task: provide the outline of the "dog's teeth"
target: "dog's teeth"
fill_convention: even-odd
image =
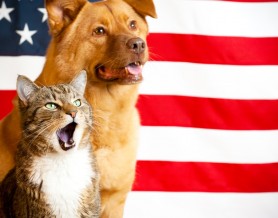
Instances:
[[[140,64],[141,63],[137,61],[136,60],[135,65],[139,66]]]
[[[125,68],[125,72],[127,76],[129,73],[128,69],[127,68],[126,66]]]

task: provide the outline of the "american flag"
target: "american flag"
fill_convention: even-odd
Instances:
[[[144,68],[144,80],[140,87],[140,97],[137,105],[141,116],[140,144],[138,154],[137,174],[133,190],[128,196],[124,218],[278,218],[278,212],[278,1],[266,0],[238,0],[230,1],[192,0],[155,0],[158,19],[148,19],[150,30],[148,39],[151,55],[150,60]],[[0,80],[1,105],[0,118],[4,117],[12,108],[11,100],[15,94],[15,86],[17,74],[24,74],[33,79],[37,77],[43,67],[45,50],[49,41],[46,19],[47,15],[42,0],[1,0],[0,17],[0,64],[2,76]]]

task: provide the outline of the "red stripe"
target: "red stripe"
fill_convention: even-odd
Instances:
[[[237,100],[225,99],[205,98],[181,96],[167,96],[145,95],[140,95],[137,106],[141,117],[142,125],[149,126],[173,126],[190,127],[215,129],[238,130],[269,130],[278,129],[278,100]],[[4,91],[2,90],[0,95],[2,99],[2,107],[0,111],[0,120],[13,108],[11,101],[16,94],[15,91]]]
[[[11,111],[13,107],[12,100],[16,95],[16,91],[14,90],[0,90],[1,101],[2,101],[0,113],[0,120],[5,116]]]
[[[278,163],[260,164],[237,164],[215,163],[193,162],[177,162],[155,161],[137,161],[136,180],[133,189],[135,191],[156,191],[199,192],[278,192]]]
[[[148,42],[150,50],[150,60],[163,61],[186,62],[214,64],[248,65],[278,65],[278,57],[277,53],[278,49],[278,37],[260,38],[236,37],[217,36],[195,35],[183,34],[151,33],[148,37]]]
[[[215,129],[236,130],[269,130],[278,129],[278,100],[237,100],[225,99],[205,98],[181,96],[140,95],[137,105],[141,116],[142,125],[149,126],[173,126],[190,127]]]

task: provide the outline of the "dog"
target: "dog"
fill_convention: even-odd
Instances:
[[[82,70],[86,70],[88,74],[88,80],[85,97],[95,110],[94,119],[95,125],[91,138],[100,174],[102,208],[101,217],[119,218],[123,216],[124,205],[128,193],[131,189],[135,176],[136,156],[138,136],[137,134],[140,123],[138,112],[135,107],[138,96],[138,85],[142,80],[142,68],[148,59],[148,48],[146,42],[148,27],[145,17],[149,16],[156,18],[156,10],[152,0],[112,0],[93,2],[85,0],[45,0],[45,4],[48,14],[48,22],[52,38],[47,51],[45,64],[41,73],[35,83],[42,85],[52,85],[63,82],[69,82]],[[19,113],[15,106],[12,112],[1,121],[0,126],[0,176],[1,180],[14,165],[14,156],[21,133],[19,122]],[[12,102],[17,105],[17,98]]]

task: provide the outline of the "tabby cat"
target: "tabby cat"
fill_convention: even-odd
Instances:
[[[83,97],[87,79],[86,72],[82,71],[70,84],[62,84],[45,87],[39,87],[25,76],[18,76],[17,83],[17,91],[19,99],[19,106],[21,114],[22,138],[18,146],[15,168],[11,170],[3,181],[0,187],[0,206],[2,217],[30,218],[37,217],[59,217],[64,218],[87,217],[99,218],[100,210],[99,177],[96,169],[95,160],[91,150],[92,147],[89,139],[92,128],[92,111],[90,106]]]

